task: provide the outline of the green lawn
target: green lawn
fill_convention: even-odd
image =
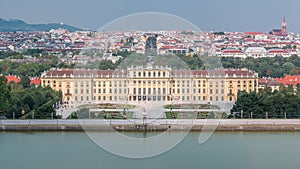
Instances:
[[[167,109],[220,109],[220,107],[216,105],[202,104],[167,104],[169,105],[164,105],[164,108]]]
[[[173,116],[171,112],[165,112],[167,120],[168,119],[205,119],[209,118],[210,119],[215,118],[215,114],[217,119],[223,119],[227,117],[223,115],[225,114],[223,113],[215,113],[203,112],[199,113],[189,112],[173,112]]]

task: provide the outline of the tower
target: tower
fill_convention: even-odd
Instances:
[[[284,16],[282,24],[282,32],[281,33],[283,34],[287,34],[287,29],[286,16]]]

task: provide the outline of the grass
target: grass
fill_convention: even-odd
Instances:
[[[164,108],[167,109],[220,109],[220,107],[216,105],[204,104],[167,104],[169,105],[164,105]]]
[[[197,113],[191,112],[173,112],[173,116],[171,112],[165,112],[167,120],[168,119],[215,119],[213,118],[219,119],[223,119],[227,117],[223,115],[225,114],[224,113],[220,113],[206,112]]]
[[[123,116],[123,113],[117,111],[113,112],[104,112],[106,111],[98,112],[91,112],[90,114],[87,112],[82,112],[78,111],[80,112],[73,112],[67,119],[99,119],[125,119],[125,116]],[[133,117],[133,112],[129,111],[126,115],[126,119],[132,119]]]

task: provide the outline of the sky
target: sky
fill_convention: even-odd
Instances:
[[[171,14],[185,19],[204,31],[237,31],[241,32],[252,31],[268,32],[273,28],[280,28],[283,17],[286,14],[288,26],[288,31],[300,33],[300,24],[299,20],[300,12],[299,8],[300,4],[300,0],[0,0],[0,18],[9,19],[21,19],[28,23],[63,23],[82,28],[89,29],[93,29],[97,30],[114,20],[132,14],[146,12],[157,12]],[[168,24],[167,22],[158,20],[155,22],[160,22],[160,24]]]

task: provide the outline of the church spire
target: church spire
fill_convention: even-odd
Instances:
[[[285,14],[283,19],[282,26],[282,34],[287,34],[287,26],[286,17]]]

